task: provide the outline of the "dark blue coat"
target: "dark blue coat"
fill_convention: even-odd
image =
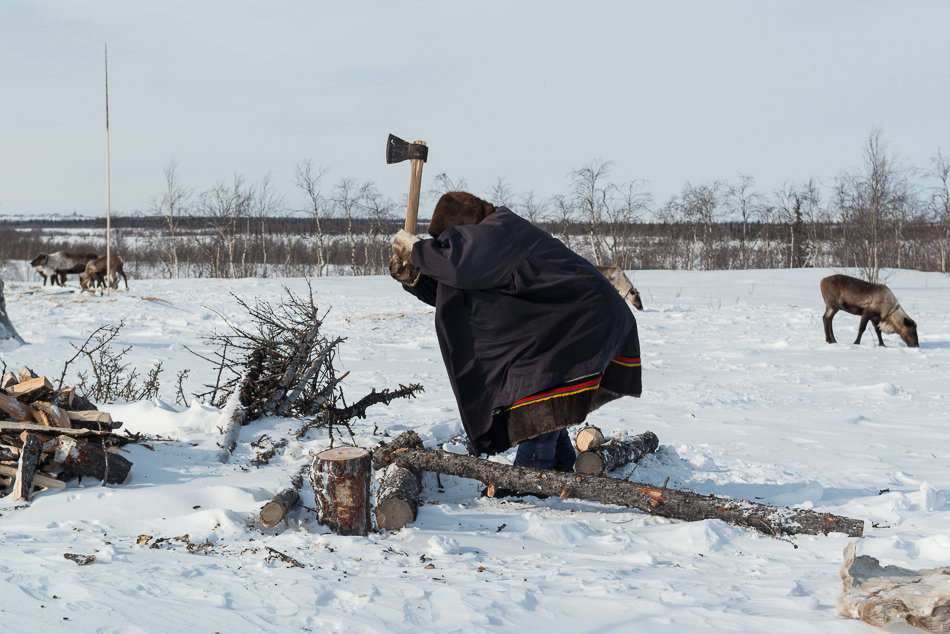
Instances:
[[[478,224],[449,227],[436,238],[416,242],[410,258],[422,275],[417,285],[405,289],[436,308],[435,324],[443,358],[454,391],[465,430],[477,453],[489,451],[492,410],[569,380],[603,371],[632,332],[636,338],[636,322],[627,305],[610,283],[590,263],[554,237],[504,207],[499,207]]]

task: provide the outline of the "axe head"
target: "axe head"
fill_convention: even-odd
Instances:
[[[419,143],[409,143],[389,133],[386,149],[386,160],[387,164],[391,164],[401,162],[408,159],[419,159],[425,162],[427,158],[428,148],[426,145]]]

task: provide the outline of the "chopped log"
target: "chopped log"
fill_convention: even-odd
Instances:
[[[66,483],[55,478],[37,473],[35,473],[32,480],[33,486],[41,486],[46,488],[65,489]],[[15,477],[17,473],[17,467],[0,464],[0,475],[11,476]]]
[[[605,437],[599,428],[592,426],[588,426],[579,430],[575,438],[575,445],[578,451],[582,452],[586,451],[590,448],[598,446],[605,442]]]
[[[372,525],[370,516],[371,504],[370,484],[371,478],[371,453],[366,448],[347,446],[325,450],[315,456],[310,469],[309,478],[314,490],[318,523],[329,527],[334,533],[342,535],[367,535]]]
[[[24,431],[22,446],[16,471],[16,477],[13,488],[13,500],[29,500],[33,479],[39,463],[41,444],[37,437]]]
[[[24,381],[11,386],[7,389],[7,393],[15,397],[24,402],[29,402],[46,395],[53,390],[53,386],[45,376],[42,376]]]
[[[33,417],[38,423],[52,427],[70,429],[72,428],[70,418],[64,410],[51,403],[43,401],[35,401],[30,405]]]
[[[17,447],[7,446],[3,445],[5,446],[0,446],[0,461],[5,461],[10,462],[17,461],[21,450]]]
[[[379,486],[375,511],[376,523],[380,529],[391,530],[398,530],[415,521],[422,491],[421,474],[418,470],[405,468],[392,462],[383,472],[379,480]]]
[[[132,462],[120,455],[105,451],[100,447],[78,439],[66,436],[59,436],[53,455],[49,462],[62,468],[64,472],[75,475],[92,477],[113,484],[119,484],[126,480],[132,466]]]
[[[299,501],[299,495],[297,490],[293,488],[288,488],[279,492],[269,501],[264,505],[260,512],[259,516],[261,524],[266,528],[272,528],[282,521],[287,512]]]
[[[79,409],[74,407],[75,393],[75,387],[67,387],[56,390],[48,396],[48,401],[57,406],[65,410]]]
[[[35,378],[38,378],[38,375],[34,372],[30,368],[26,366],[22,366],[17,372],[18,383],[28,381]]]
[[[865,555],[855,557],[855,543],[850,541],[844,552],[845,560],[840,572],[843,583],[843,591],[839,603],[842,615],[884,628],[903,621],[926,632],[950,633],[950,566],[941,568],[913,570],[893,565],[882,566],[876,558]]]
[[[5,389],[11,385],[18,383],[19,381],[18,377],[11,371],[7,371],[0,380],[0,389]]]
[[[10,394],[0,392],[0,409],[15,419],[22,421],[33,421],[32,411],[29,406],[21,402],[14,396]]]
[[[658,438],[653,432],[648,431],[627,439],[613,438],[604,444],[592,447],[577,456],[575,466],[576,472],[592,475],[599,475],[613,471],[622,466],[639,460],[647,454],[655,451],[658,447]]]
[[[659,516],[689,521],[717,519],[739,526],[752,528],[771,536],[843,532],[851,536],[863,536],[864,521],[810,510],[768,506],[744,500],[740,501],[607,477],[543,470],[497,463],[473,457],[419,448],[404,448],[392,453],[379,452],[381,459],[401,466],[478,480],[490,486],[507,488],[527,494],[584,499],[634,508]]]
[[[94,410],[75,410],[73,411],[68,411],[67,415],[70,421],[82,423],[102,424],[104,429],[112,429],[112,418],[109,412]]]

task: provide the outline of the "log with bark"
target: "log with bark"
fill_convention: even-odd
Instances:
[[[13,490],[13,500],[29,500],[34,476],[38,467],[41,453],[41,444],[38,438],[34,435],[24,432],[22,438],[23,444],[20,453]]]
[[[624,465],[640,460],[644,456],[657,450],[659,444],[657,436],[652,431],[647,431],[641,434],[628,438],[612,438],[606,443],[591,447],[577,456],[575,466],[576,472],[592,475],[599,475],[610,472]]]
[[[283,520],[286,514],[299,500],[299,494],[296,488],[288,488],[279,492],[269,501],[264,505],[259,514],[259,518],[262,525],[266,528],[273,528]]]
[[[309,478],[314,490],[318,522],[340,535],[367,535],[372,525],[370,516],[371,502],[370,486],[372,470],[372,453],[365,448],[345,446],[326,450],[317,454],[312,462]]]
[[[509,489],[527,494],[583,499],[638,509],[654,515],[689,521],[717,519],[739,526],[751,528],[771,536],[841,532],[854,536],[863,536],[864,521],[812,510],[770,506],[743,500],[737,500],[607,477],[535,469],[497,463],[482,459],[436,450],[424,449],[418,435],[409,431],[396,440],[401,449],[390,452],[381,447],[376,453],[381,462],[398,464],[406,468],[417,469],[479,480],[490,487]]]
[[[380,529],[391,530],[398,530],[415,521],[422,491],[421,473],[417,470],[405,468],[393,462],[381,472],[375,510],[376,523]]]
[[[100,447],[72,437],[62,435],[56,438],[56,443],[50,463],[60,467],[64,472],[74,475],[93,477],[111,484],[119,484],[125,481],[130,471],[132,463],[121,455],[104,450]]]

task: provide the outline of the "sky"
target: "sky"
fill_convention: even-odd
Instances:
[[[384,155],[387,134],[427,142],[431,151],[422,175],[424,192],[440,172],[484,196],[501,178],[512,191],[544,197],[567,192],[571,172],[597,161],[611,161],[611,182],[640,181],[662,203],[686,184],[751,176],[760,192],[812,178],[829,184],[839,172],[860,166],[862,148],[872,130],[879,128],[891,154],[905,165],[926,170],[937,151],[950,152],[950,45],[944,31],[950,22],[950,2],[813,1],[670,1],[371,2],[148,0],[4,0],[0,8],[0,215],[71,213],[94,215],[148,213],[165,186],[164,169],[174,160],[182,183],[199,193],[240,175],[253,184],[268,178],[290,212],[307,206],[293,179],[301,160],[328,170],[323,189],[345,178],[374,182],[385,196],[402,201],[408,192],[409,164],[386,165]],[[109,137],[107,158],[104,60],[108,45]]]

